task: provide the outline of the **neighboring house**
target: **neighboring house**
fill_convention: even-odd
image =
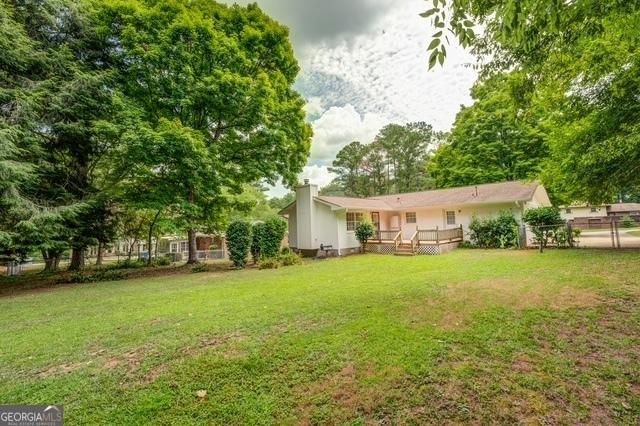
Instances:
[[[577,218],[599,218],[607,216],[607,205],[586,205],[582,205],[566,206],[560,207],[560,211],[562,218],[568,221],[573,220]]]
[[[544,187],[540,183],[509,182],[367,198],[330,197],[318,195],[318,187],[305,181],[305,185],[296,189],[296,201],[279,212],[289,221],[289,247],[308,255],[315,255],[321,247],[334,254],[344,255],[360,251],[360,245],[355,235],[355,230],[359,223],[367,217],[377,229],[376,236],[366,250],[387,253],[406,252],[436,254],[454,248],[463,239],[474,216],[481,218],[495,216],[501,211],[510,211],[519,219],[527,208],[552,205]]]
[[[203,259],[208,258],[225,258],[225,238],[220,236],[202,234],[198,233],[196,236],[196,249],[198,252],[198,257]],[[167,236],[160,239],[158,246],[158,252],[164,254],[172,254],[178,261],[188,257],[188,239],[181,236]]]
[[[592,227],[596,228],[604,226],[609,226],[613,222],[619,222],[625,217],[630,217],[640,224],[640,203],[617,203],[615,204],[599,205],[595,206],[587,205],[581,205],[562,207],[561,212],[562,217],[569,222],[580,227]]]
[[[615,204],[607,205],[608,216],[619,217],[623,217],[627,216],[634,217],[640,222],[640,203],[619,203]]]

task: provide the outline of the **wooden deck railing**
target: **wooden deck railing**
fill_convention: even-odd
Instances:
[[[415,239],[419,245],[420,242],[436,243],[436,244],[462,241],[464,236],[462,225],[458,228],[441,230],[437,228],[430,230],[417,230],[412,241]]]
[[[385,241],[393,241],[395,242],[399,234],[401,237],[401,231],[396,230],[388,231],[382,230],[380,231],[375,231],[374,236],[371,240],[380,242]]]

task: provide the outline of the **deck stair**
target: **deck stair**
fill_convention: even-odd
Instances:
[[[413,247],[411,243],[405,243],[403,242],[397,246],[396,250],[394,254],[398,256],[414,256],[415,254]]]

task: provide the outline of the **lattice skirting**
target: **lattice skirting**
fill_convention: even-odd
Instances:
[[[421,245],[417,247],[416,248],[416,253],[422,255],[439,255],[442,253],[439,246],[437,245]]]
[[[452,243],[446,243],[438,245],[432,244],[424,244],[416,247],[416,254],[421,255],[440,255],[451,251],[458,247],[459,242]],[[371,253],[386,254],[395,254],[395,244],[388,244],[368,243],[366,246],[366,251]]]
[[[382,254],[394,254],[395,252],[395,244],[387,244],[367,243],[366,247],[366,251],[368,252]]]

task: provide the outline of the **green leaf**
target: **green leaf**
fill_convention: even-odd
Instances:
[[[430,17],[431,16],[436,13],[438,9],[434,8],[428,10],[427,11],[420,14],[421,17],[426,18]]]
[[[441,37],[443,33],[442,31],[440,31],[436,32],[436,33],[432,35],[432,38],[436,38]]]
[[[428,48],[428,50],[432,50],[436,48],[440,45],[440,39],[436,38],[434,38],[431,42]]]
[[[438,55],[438,51],[433,51],[430,56],[429,61],[429,69],[431,69],[435,66],[437,59]]]

